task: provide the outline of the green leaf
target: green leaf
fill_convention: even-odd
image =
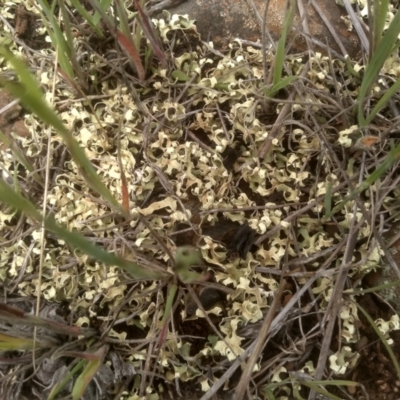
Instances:
[[[177,81],[182,81],[186,82],[190,80],[190,77],[183,72],[179,70],[174,70],[171,75],[173,78],[179,80]]]
[[[190,270],[190,267],[201,264],[202,258],[199,250],[193,247],[189,246],[183,246],[178,248],[176,253],[174,270],[180,280],[184,283],[191,283],[197,281],[203,281],[208,278],[208,274],[203,275]]]

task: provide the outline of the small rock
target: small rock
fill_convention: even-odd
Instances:
[[[228,44],[235,38],[239,38],[255,42],[261,39],[261,24],[264,14],[265,0],[253,0],[255,11],[248,0],[221,0],[217,1],[211,0],[164,0],[152,9],[156,17],[161,8],[167,9],[171,14],[188,14],[190,19],[195,19],[198,30],[204,41],[212,40],[217,48],[226,49]],[[347,15],[344,7],[337,5],[334,0],[314,0],[315,6],[311,4],[307,5],[308,1],[303,1],[310,37],[324,45],[328,44],[333,50],[343,56],[346,52],[353,58],[360,54],[361,48],[357,34],[349,31],[342,17]],[[279,39],[286,12],[286,0],[270,0],[267,15],[267,27],[274,41]],[[307,50],[307,42],[305,38],[300,32],[305,32],[300,16],[299,9],[296,5],[296,11],[293,28],[289,40],[294,39],[290,52],[302,52]],[[327,24],[329,24],[343,44],[345,51],[342,51],[330,31]],[[327,53],[326,48],[313,44],[314,50]]]

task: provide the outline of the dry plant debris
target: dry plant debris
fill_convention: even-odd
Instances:
[[[196,20],[196,25],[204,40],[211,38],[215,46],[226,48],[233,39],[237,37],[254,42],[260,42],[264,18],[266,18],[266,27],[271,38],[276,41],[280,38],[288,3],[286,0],[271,0],[267,2],[263,0],[237,0],[233,3],[228,0],[221,0],[217,2],[210,0],[163,0],[157,3],[155,0],[149,11],[159,16],[162,10],[167,10],[172,14],[188,15],[190,19]],[[307,50],[311,42],[314,50],[327,52],[327,43],[330,51],[337,55],[343,55],[348,54],[352,57],[359,57],[361,48],[359,39],[349,21],[343,4],[339,5],[335,1],[315,0],[295,7],[294,27],[290,35],[290,52],[299,53]],[[365,8],[366,2],[361,1]],[[267,5],[267,13],[264,12]]]
[[[87,186],[56,132],[51,133],[51,176],[48,209],[59,223],[84,235],[100,246],[146,266],[168,267],[169,259],[157,237],[172,251],[178,245],[189,244],[199,247],[211,279],[196,286],[181,285],[164,343],[157,349],[167,292],[165,282],[133,281],[116,268],[106,268],[48,233],[46,237],[45,259],[40,295],[77,325],[97,329],[99,342],[112,346],[99,378],[120,389],[122,376],[129,377],[128,386],[119,393],[121,399],[165,399],[182,394],[200,398],[250,347],[275,297],[282,277],[286,279],[276,317],[268,334],[268,342],[256,364],[249,389],[255,398],[290,398],[309,389],[297,381],[315,376],[324,324],[336,301],[340,309],[324,377],[367,382],[360,377],[358,367],[371,338],[356,305],[360,301],[351,290],[365,285],[361,278],[372,271],[387,270],[384,253],[375,236],[396,219],[399,197],[396,166],[387,173],[384,183],[373,185],[360,197],[361,201],[353,200],[331,218],[327,209],[343,200],[367,171],[371,171],[398,140],[397,120],[385,108],[367,132],[356,127],[352,111],[361,79],[348,71],[346,64],[317,53],[312,57],[287,55],[285,74],[296,77],[291,86],[268,99],[260,50],[233,40],[224,55],[199,40],[194,22],[181,15],[153,21],[171,55],[168,71],[153,65],[145,85],[138,85],[124,55],[104,56],[113,44],[91,43],[91,53],[87,60],[92,93],[87,96],[103,125],[99,126],[85,99],[78,97],[59,74],[54,75],[52,50],[36,49],[29,61],[49,101],[55,82],[54,107],[90,158],[107,187],[121,201],[121,167],[126,177],[132,206],[129,222],[116,214]],[[38,295],[39,226],[10,208],[0,204],[1,280],[8,296],[30,298]],[[33,115],[25,112],[23,118],[30,135],[7,132],[39,172],[45,165],[48,128]],[[11,184],[16,181],[30,199],[40,204],[43,194],[41,188],[15,159],[10,148],[2,147],[0,162],[3,177]],[[32,390],[40,396],[40,382],[47,387],[59,379],[48,372],[65,373],[65,359],[56,365],[48,358],[44,358]],[[385,337],[399,327],[398,315],[390,316],[387,306],[372,297],[368,299],[386,310],[378,324]],[[383,72],[388,79],[400,75],[398,55],[392,55]],[[278,130],[264,159],[256,156],[272,129]],[[240,376],[240,367],[219,392],[222,398],[234,388]],[[16,16],[13,2],[7,2],[1,13],[6,20]],[[336,295],[337,278],[346,272],[345,290]],[[233,240],[242,244],[235,257],[226,255]],[[385,86],[376,84],[371,102],[377,102]],[[352,386],[335,392],[343,398],[352,398]],[[208,304],[201,297],[210,287],[215,298]],[[12,32],[3,24],[0,41],[5,42]],[[11,50],[26,59],[24,48],[14,43]],[[240,241],[236,233],[248,225],[246,240]],[[75,45],[83,57],[86,48],[77,36]],[[289,104],[287,117],[277,126],[276,121]],[[273,65],[274,53],[267,54],[267,65]],[[354,399],[365,394],[363,387],[358,387]],[[7,64],[1,60],[1,73],[7,74]],[[16,398],[10,380],[7,394]],[[206,314],[195,303],[196,292]],[[27,397],[29,389],[23,385],[20,393]],[[354,244],[354,252],[347,254],[349,242]],[[329,191],[331,204],[323,203]],[[19,371],[2,367],[3,373]],[[12,359],[20,354],[3,354]]]

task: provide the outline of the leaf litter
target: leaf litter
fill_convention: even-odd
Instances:
[[[297,390],[306,396],[307,386],[296,386],[296,374],[315,376],[322,337],[321,325],[332,308],[338,276],[345,267],[348,280],[340,298],[338,323],[326,367],[329,377],[357,379],[357,364],[365,355],[358,345],[367,334],[358,328],[363,323],[356,306],[359,300],[351,290],[362,286],[361,276],[387,265],[372,228],[377,217],[396,220],[399,191],[390,184],[397,179],[395,166],[387,173],[385,187],[373,185],[360,197],[369,219],[354,199],[332,218],[324,200],[329,192],[332,205],[339,203],[351,192],[363,168],[371,171],[397,141],[396,126],[389,109],[383,109],[373,135],[358,129],[351,111],[360,81],[349,73],[344,62],[321,55],[287,55],[286,74],[297,78],[275,98],[267,98],[261,50],[235,40],[224,54],[214,51],[212,44],[200,42],[194,23],[185,17],[167,15],[154,23],[166,47],[173,42],[168,70],[154,65],[145,83],[132,94],[133,77],[130,70],[121,71],[125,60],[119,56],[118,67],[104,58],[99,46],[89,58],[93,91],[89,98],[103,126],[99,127],[85,100],[77,98],[60,76],[55,76],[55,107],[66,126],[72,131],[111,193],[122,202],[121,166],[126,177],[131,203],[131,218],[126,222],[89,188],[56,132],[52,133],[51,181],[48,206],[56,221],[107,249],[145,266],[170,267],[170,256],[165,252],[157,237],[172,251],[185,244],[200,248],[203,260],[195,269],[208,272],[210,279],[192,286],[180,285],[163,344],[157,349],[167,292],[165,281],[134,281],[115,267],[108,268],[72,249],[54,235],[46,233],[46,253],[40,290],[47,303],[56,304],[64,322],[97,330],[100,342],[112,346],[104,365],[114,376],[102,393],[115,386],[123,399],[164,399],[171,393],[200,397],[222,378],[221,397],[234,390],[241,371],[238,366],[232,378],[224,376],[240,355],[247,355],[271,305],[283,276],[286,280],[274,323],[270,326],[266,346],[254,367],[250,389],[255,398],[291,398]],[[11,299],[33,298],[38,295],[39,225],[1,204],[1,281]],[[10,135],[38,171],[44,163],[47,127],[31,113],[22,115],[30,135]],[[42,192],[27,170],[16,164],[10,148],[1,147],[2,176],[11,184],[16,180],[29,198],[40,204]],[[51,93],[53,78],[52,60],[47,58],[36,74],[44,93]],[[262,160],[256,155],[273,128],[278,130],[270,149]],[[386,335],[399,326],[387,313],[378,323]],[[346,236],[357,235],[353,254],[346,254]],[[290,104],[290,113],[278,128],[275,123],[286,104]],[[29,389],[8,383],[8,398]],[[397,75],[398,56],[383,72]],[[50,387],[56,382],[43,379],[44,360],[37,378]],[[206,304],[205,287],[216,300]],[[22,355],[5,352],[3,356],[14,360]],[[120,135],[120,165],[117,156],[117,136]],[[18,374],[17,369],[2,367],[3,372]],[[53,370],[65,370],[66,358]],[[130,380],[125,388],[118,379],[123,376]],[[272,65],[274,53],[267,53],[267,64]],[[15,45],[12,50],[23,55],[22,49]],[[39,385],[34,385],[33,393],[40,395]],[[101,396],[94,385],[88,390]],[[50,49],[38,50],[48,56]],[[4,61],[1,72],[8,72]],[[184,303],[191,301],[190,312]]]

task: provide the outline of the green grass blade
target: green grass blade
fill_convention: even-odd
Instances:
[[[120,25],[119,26],[121,31],[132,44],[134,42],[129,25],[129,23],[124,6],[120,0],[116,0],[115,3]]]
[[[104,38],[104,36],[103,32],[99,29],[98,24],[99,21],[101,17],[99,13],[97,11],[93,16],[88,12],[86,10],[81,4],[81,1],[77,0],[70,0],[72,5],[76,8],[81,15],[88,23],[94,30],[96,33],[100,38]],[[108,2],[107,9],[112,0],[108,0],[107,4]]]
[[[153,280],[163,278],[167,276],[159,272],[148,270],[130,261],[121,258],[112,253],[110,253],[89,241],[77,232],[72,232],[57,224],[52,217],[47,217],[44,221],[45,227],[56,234],[59,238],[63,240],[75,249],[79,249],[84,253],[104,264],[111,266],[116,266],[122,269],[131,275],[135,279],[149,279]],[[25,213],[37,222],[43,222],[43,218],[34,205],[14,190],[0,178],[0,201],[5,203]]]
[[[101,0],[101,1],[96,4],[98,4],[98,8],[104,12],[109,9],[110,6],[112,2],[112,0]],[[96,11],[93,18],[93,22],[97,25],[98,25],[102,17],[102,14],[98,11],[96,9]]]
[[[396,280],[389,283],[376,286],[366,289],[353,289],[345,290],[344,293],[354,295],[363,295],[369,293],[374,293],[383,290],[388,289],[392,287],[396,287],[400,286],[400,280]]]
[[[46,0],[38,0],[40,7],[40,11],[42,18],[42,20],[45,25],[53,45],[53,49],[57,49],[58,61],[61,67],[70,79],[73,79],[75,75],[73,66],[71,62],[71,49],[68,44],[62,32],[54,13],[57,2],[54,1],[51,8]]]
[[[373,0],[373,18],[372,16],[373,24],[373,43],[371,43],[371,57],[375,53],[382,39],[382,35],[384,28],[387,14],[388,10],[389,0]]]
[[[23,338],[18,338],[1,333],[0,334],[0,350],[5,351],[29,350],[32,350],[34,346],[34,342],[33,339]],[[38,345],[37,341],[35,345]]]
[[[284,60],[285,60],[285,54],[286,42],[287,36],[292,27],[293,23],[294,15],[294,11],[295,7],[294,0],[289,0],[289,8],[285,16],[284,24],[282,29],[281,36],[278,43],[277,50],[275,58],[273,78],[273,86],[277,85],[280,81],[282,76]]]
[[[358,97],[358,122],[360,127],[365,127],[367,123],[364,117],[363,106],[366,97],[375,82],[382,67],[387,59],[393,51],[399,34],[400,34],[400,12],[398,11],[392,21],[380,43],[370,62],[366,67],[365,74],[360,89]]]
[[[53,218],[49,217],[45,221],[45,227],[55,233],[62,239],[75,248],[77,248],[93,258],[107,265],[111,266],[115,265],[127,272],[135,279],[149,279],[153,280],[165,277],[161,273],[147,270],[132,262],[123,259],[115,255],[104,250],[100,247],[92,243],[79,234],[78,233],[69,231],[56,223]]]
[[[397,374],[398,378],[399,380],[400,378],[400,366],[398,361],[391,347],[390,346],[382,333],[374,322],[370,315],[358,304],[356,304],[358,309],[362,312],[373,328],[376,333],[379,337],[386,350],[390,357]]]
[[[365,180],[349,195],[341,202],[336,206],[334,207],[332,211],[327,217],[330,217],[339,211],[350,201],[369,187],[385,173],[395,162],[399,161],[400,157],[400,144],[389,152],[385,159],[366,180]]]
[[[43,182],[41,178],[34,170],[33,166],[25,156],[24,154],[18,147],[13,140],[4,135],[2,131],[0,129],[0,141],[2,141],[6,146],[10,148],[16,160],[25,167],[27,171],[32,174],[32,177],[42,186],[43,186]]]
[[[168,294],[164,311],[164,314],[161,323],[162,327],[164,325],[170,316],[174,299],[178,288],[176,284],[172,284],[168,291]]]
[[[17,58],[8,50],[4,48],[0,48],[0,54],[11,63],[20,79],[20,83],[12,82],[2,79],[0,81],[13,96],[20,99],[21,102],[36,115],[56,130],[60,134],[69,150],[74,160],[79,167],[82,175],[90,187],[103,197],[116,211],[120,212],[124,215],[127,215],[125,211],[100,179],[84,151],[60,119],[43,98],[43,94],[34,78],[28,71],[26,67],[21,60]]]
[[[121,7],[118,7],[118,1],[117,4],[117,11],[121,20],[122,29],[126,30],[126,34],[121,31],[120,29],[116,29],[113,25],[111,18],[107,15],[102,7],[94,0],[89,0],[94,9],[100,14],[104,22],[107,26],[110,32],[115,35],[117,40],[120,45],[127,53],[133,62],[133,66],[136,70],[138,74],[139,80],[143,81],[145,78],[145,73],[139,52],[132,39],[127,20],[125,10],[121,11]]]
[[[110,4],[109,0],[103,1],[99,3],[98,1],[94,0],[89,0],[90,3],[94,10],[96,10],[94,21],[98,24],[101,18],[107,26],[111,33],[115,34],[115,27],[114,27],[112,18],[106,13]]]
[[[83,368],[86,363],[86,360],[80,360],[75,366],[72,370],[67,373],[60,382],[53,387],[47,399],[48,400],[54,400],[58,394],[72,378],[74,374],[78,372],[79,370]]]
[[[303,384],[303,385],[308,387],[318,393],[332,400],[342,400],[341,398],[334,395],[330,393],[326,390],[321,388],[313,381],[299,381],[299,383]],[[324,383],[325,385],[329,385],[332,383],[329,381],[325,381]]]
[[[35,206],[31,202],[15,191],[0,178],[0,201],[4,202],[4,203],[8,204],[16,209],[25,213],[32,219],[37,222],[41,220],[41,214],[37,211]]]
[[[299,77],[296,76],[287,76],[279,81],[279,82],[270,89],[265,91],[265,95],[268,97],[274,97],[277,93],[280,90],[285,88],[291,84],[291,83]]]
[[[370,124],[378,112],[385,107],[385,106],[393,95],[397,92],[400,87],[400,79],[398,79],[389,89],[385,91],[385,92],[381,98],[370,113],[366,119],[366,125]]]
[[[309,382],[317,385],[326,386],[359,386],[359,384],[357,382],[345,380],[328,380],[330,381],[324,380],[315,380],[311,381],[307,381]],[[304,381],[303,380],[299,380],[300,383],[304,383]]]
[[[125,9],[123,5],[120,0],[116,0],[115,2],[120,22],[120,30],[118,30],[118,41],[121,46],[126,50],[130,57],[137,71],[140,80],[143,81],[145,78],[145,72],[140,56],[138,49],[140,45],[140,40],[138,46],[136,46],[130,30],[129,24]]]
[[[64,0],[58,0],[59,6],[62,14],[62,18],[64,27],[64,32],[67,39],[66,43],[68,47],[69,61],[72,64],[73,70],[79,78],[79,82],[86,88],[86,82],[81,66],[79,62],[75,51],[74,40],[71,26],[68,13],[65,6]]]
[[[135,0],[136,5],[138,12],[138,20],[146,36],[149,41],[154,53],[159,60],[163,68],[166,69],[168,66],[167,60],[164,53],[162,49],[161,41],[149,17],[145,13],[142,8],[138,0]]]
[[[72,392],[72,398],[75,400],[81,399],[87,387],[95,375],[98,371],[102,364],[102,361],[107,351],[107,346],[103,346],[94,353],[96,357],[94,360],[87,362],[86,366],[82,372],[76,380]]]

